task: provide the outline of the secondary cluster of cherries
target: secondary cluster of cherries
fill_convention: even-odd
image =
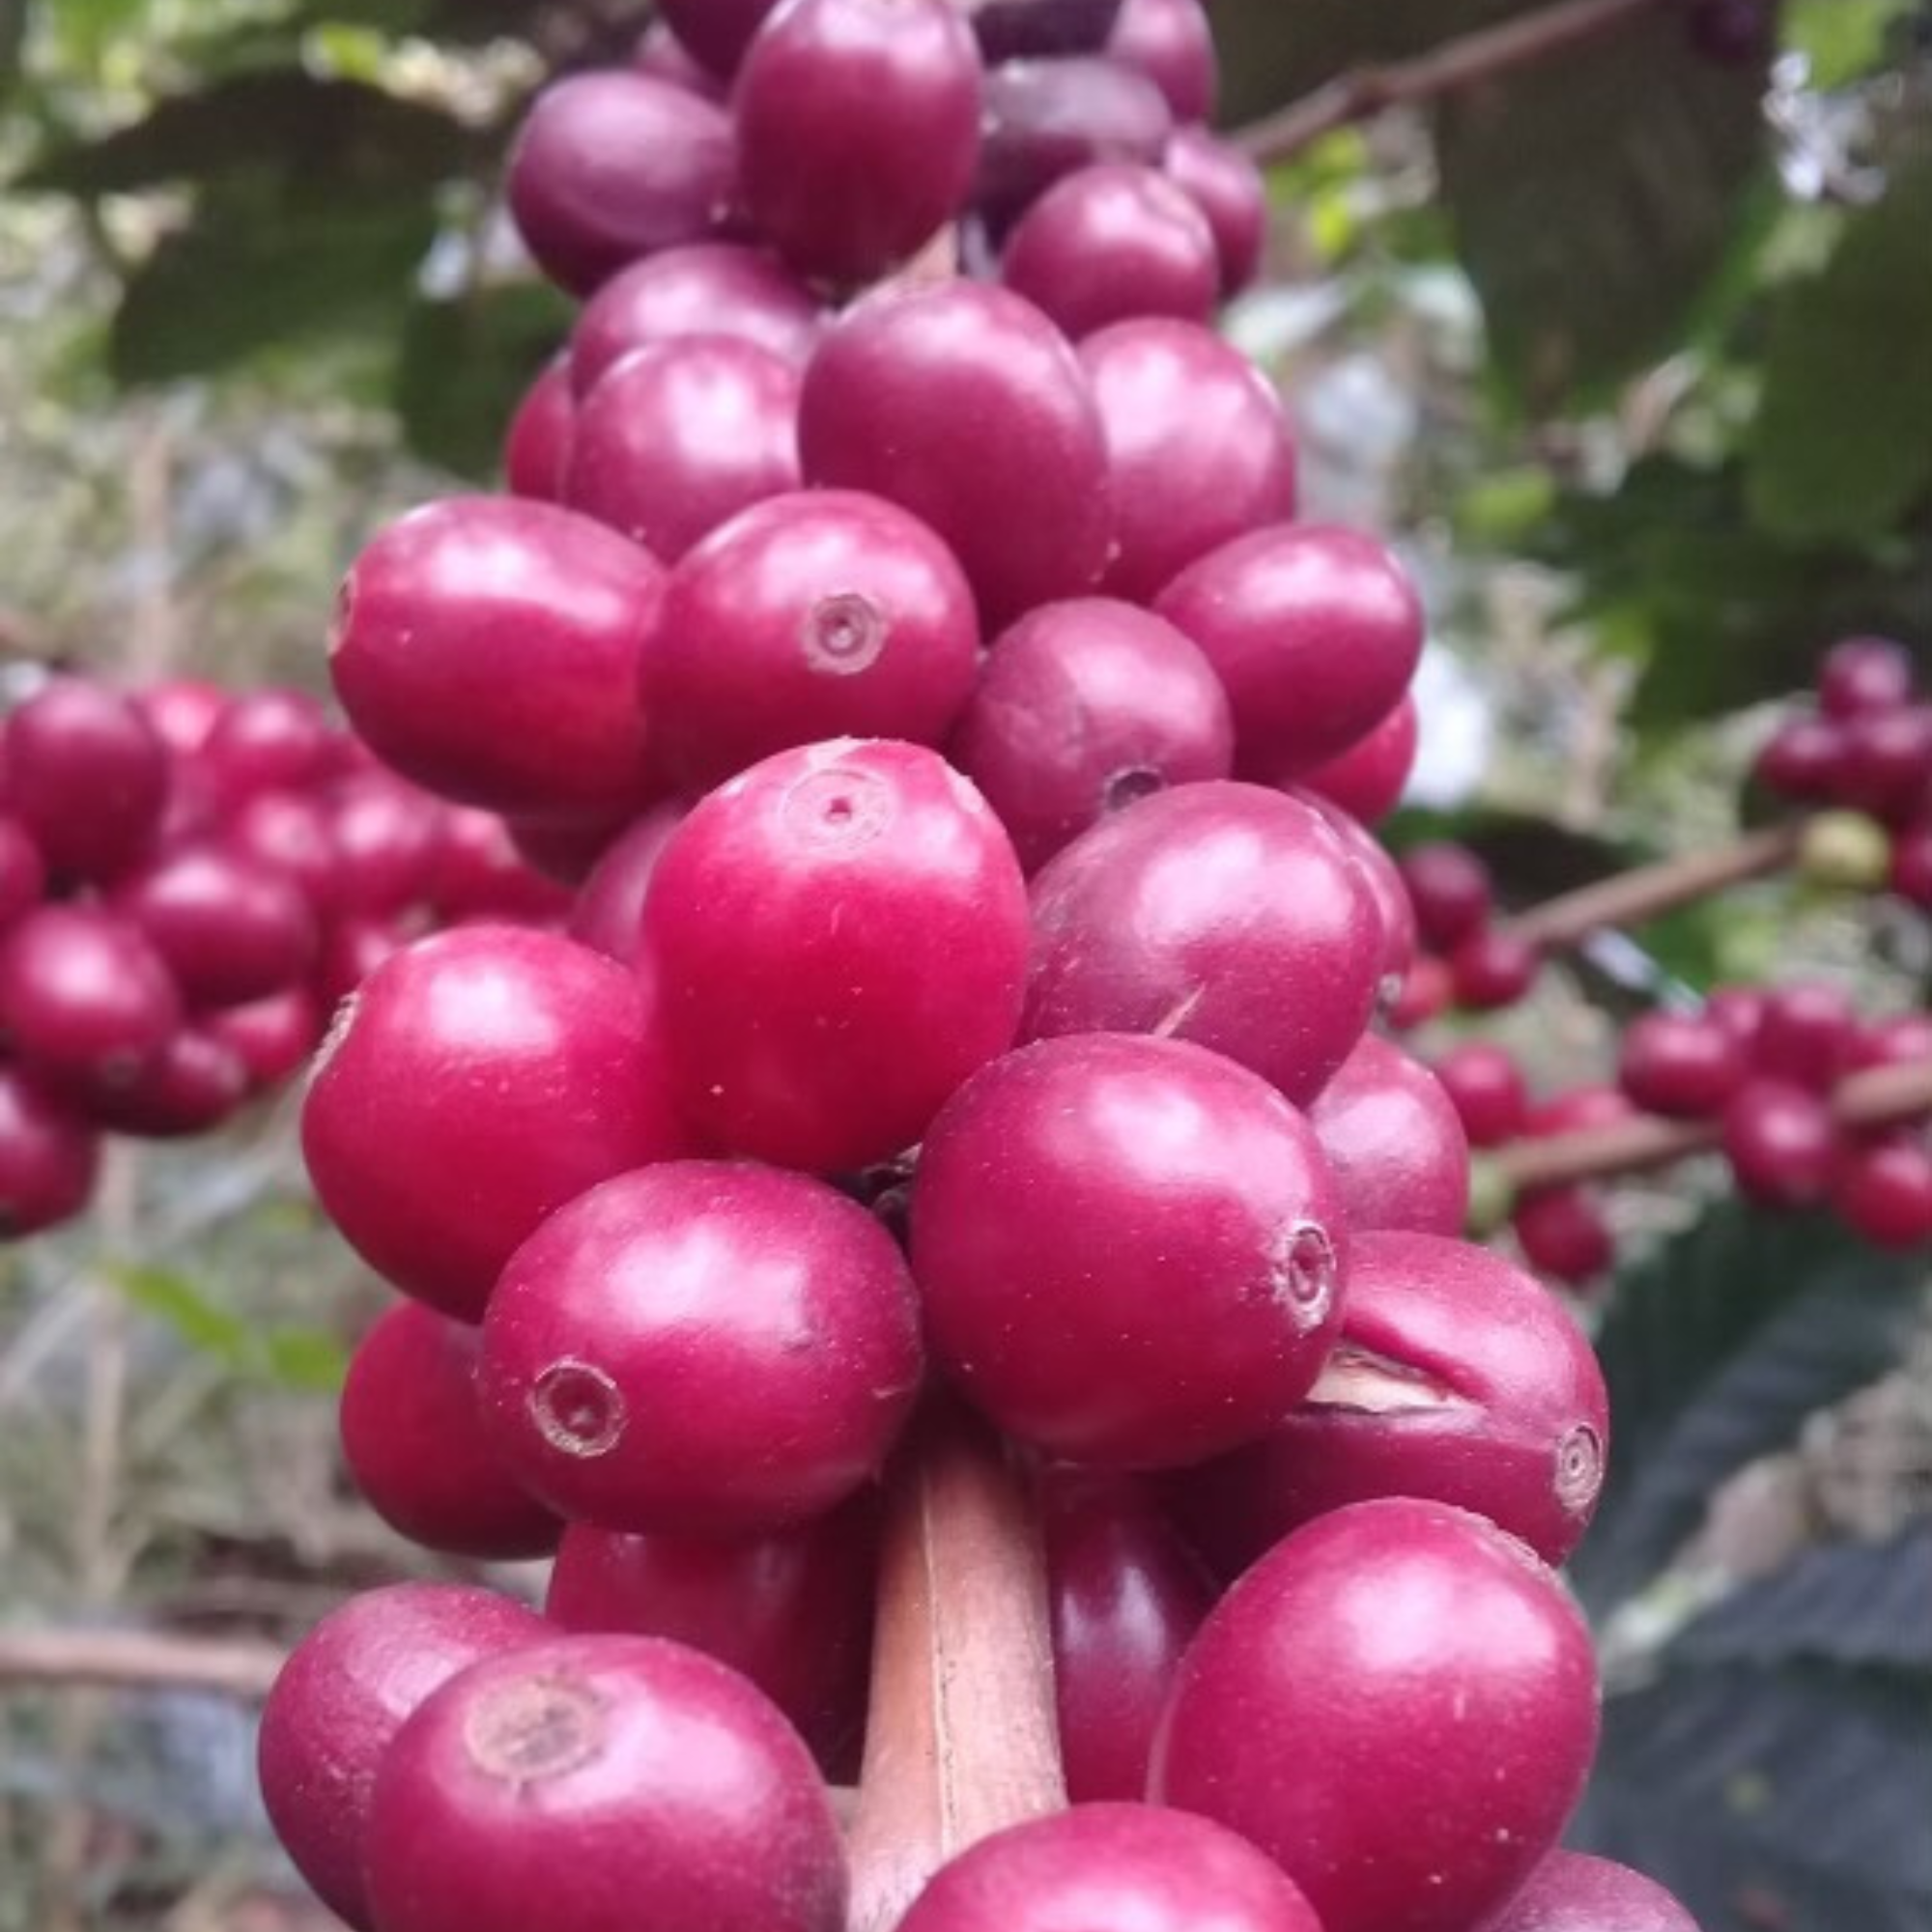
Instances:
[[[39,684],[0,726],[0,1236],[16,1239],[69,1220],[85,1208],[95,1187],[102,1134],[167,1139],[210,1131],[299,1068],[318,1042],[334,1003],[378,958],[434,923],[479,916],[558,916],[568,897],[527,868],[497,819],[455,810],[383,769],[303,692],[273,689],[235,696],[204,683],[168,681],[127,692],[82,674],[57,674]]]
[[[1554,1851],[1594,1752],[1600,1700],[1587,1629],[1555,1573],[1595,1507],[1608,1435],[1601,1374],[1564,1307],[1508,1260],[1463,1241],[1468,1148],[1440,1084],[1370,1025],[1402,984],[1415,935],[1392,862],[1333,798],[1398,789],[1423,619],[1405,572],[1372,538],[1293,520],[1293,443],[1274,392],[1204,325],[1221,280],[1169,274],[1212,234],[1174,196],[1172,114],[1205,111],[1208,36],[1196,1],[1001,0],[965,20],[947,0],[687,0],[645,49],[649,71],[568,78],[537,101],[511,162],[510,200],[534,255],[587,301],[510,442],[511,497],[445,499],[378,532],[343,586],[329,662],[350,720],[387,764],[588,872],[565,932],[476,924],[403,948],[345,1005],[306,1094],[303,1146],[325,1209],[403,1301],[357,1350],[342,1412],[347,1456],[379,1510],[424,1543],[479,1555],[556,1551],[544,1616],[467,1586],[400,1586],[346,1605],[299,1647],[264,1714],[263,1791],[295,1861],[350,1924],[382,1932],[618,1932],[645,1900],[663,1932],[970,1932],[1130,1923],[1151,1932],[1531,1932],[1612,1910],[1630,1932],[1688,1932],[1682,1910],[1637,1874]],[[860,1766],[859,1826],[886,1782],[922,1776],[868,1663],[885,1500],[963,1413],[1026,1475],[1046,1538],[1061,1760],[1071,1806],[994,1831],[882,1915],[867,1867],[850,1868],[828,1786]],[[987,278],[926,273],[947,226],[1004,244]],[[1133,99],[1159,124],[1136,150],[1094,104]]]

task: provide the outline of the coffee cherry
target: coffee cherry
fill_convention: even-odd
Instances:
[[[502,457],[503,485],[511,495],[552,501],[560,499],[561,479],[574,430],[575,412],[567,355],[559,355],[549,361],[525,392],[513,415],[504,442]]]
[[[368,915],[400,917],[427,897],[433,887],[446,827],[445,807],[425,792],[384,770],[370,770],[337,780],[326,795],[336,862],[331,899],[336,909]]]
[[[496,814],[468,808],[443,807],[439,813],[440,827],[426,895],[431,912],[440,923],[449,924],[493,918],[545,924],[569,910],[570,893],[537,874],[518,854],[505,822]]]
[[[494,1291],[484,1323],[482,1380],[485,1421],[523,1484],[562,1515],[615,1529],[674,1534],[755,1534],[799,1522],[841,1501],[877,1474],[916,1397],[922,1371],[918,1313],[906,1269],[893,1239],[866,1210],[820,1181],[744,1163],[667,1162],[609,1180],[552,1215],[511,1258]]]
[[[1526,1137],[1550,1137],[1610,1125],[1631,1119],[1638,1109],[1622,1088],[1585,1083],[1530,1104],[1521,1130]],[[1715,1018],[1708,1003],[1706,1016]]]
[[[968,14],[984,61],[990,65],[1031,56],[1059,56],[1096,52],[1104,47],[1121,12],[1121,0],[969,0]]]
[[[1754,1053],[1766,1005],[1766,994],[1763,988],[1749,985],[1719,985],[1711,989],[1705,1000],[1703,1010],[1706,1016],[1734,1035],[1748,1054]]]
[[[1923,703],[1859,715],[1844,724],[1845,770],[1837,787],[1839,801],[1892,825],[1903,825],[1918,815],[1932,789],[1932,704]]]
[[[1414,908],[1420,934],[1429,946],[1445,953],[1485,928],[1493,909],[1493,887],[1487,865],[1466,847],[1447,841],[1432,841],[1410,848],[1398,862]]]
[[[1736,1035],[1707,1014],[1657,1011],[1640,1015],[1626,1028],[1620,1047],[1619,1077],[1624,1090],[1638,1108],[1670,1118],[1700,1119],[1718,1115],[1749,1072],[1750,1060]]]
[[[723,81],[732,77],[766,18],[774,12],[779,0],[662,0],[662,21],[675,34],[679,43],[702,68]]]
[[[1932,1013],[1913,1011],[1860,1025],[1855,1030],[1844,1058],[1844,1071],[1850,1072],[1886,1065],[1907,1065],[1932,1061]]]
[[[960,1388],[1007,1431],[1061,1458],[1122,1469],[1177,1466],[1263,1434],[1311,1386],[1341,1319],[1348,1237],[1336,1186],[1306,1119],[1257,1076],[1183,1040],[1085,1033],[1037,1044],[995,1061],[964,1085],[927,1131],[913,1190],[911,1255],[934,1355]]]
[[[1798,803],[1839,803],[1845,799],[1849,747],[1845,728],[1830,720],[1803,715],[1781,724],[1758,754],[1752,773],[1758,782],[1778,797]]]
[[[253,862],[289,877],[319,913],[334,908],[340,854],[336,846],[331,815],[319,798],[304,793],[276,791],[254,795],[222,821],[220,842],[243,860]]]
[[[1265,184],[1258,168],[1237,147],[1202,128],[1187,126],[1175,129],[1162,156],[1163,170],[1200,205],[1215,237],[1224,300],[1245,290],[1259,274],[1265,239],[1268,214]]]
[[[1776,44],[1775,14],[1767,0],[1690,0],[1687,22],[1690,44],[1703,57],[1722,67],[1751,66],[1763,60]]]
[[[321,952],[310,983],[332,1020],[343,1003],[362,986],[384,963],[412,944],[421,934],[412,923],[377,916],[347,915],[330,923],[324,930]]]
[[[1607,1271],[1616,1258],[1613,1237],[1593,1191],[1580,1185],[1558,1185],[1528,1190],[1519,1197],[1512,1209],[1512,1229],[1529,1265],[1543,1276],[1573,1288],[1583,1288]]]
[[[300,1873],[327,1906],[359,1932],[370,1932],[376,1921],[363,1878],[364,1851],[376,1771],[407,1719],[437,1688],[472,1662],[535,1643],[549,1633],[544,1621],[525,1606],[487,1590],[452,1584],[406,1583],[368,1591],[334,1610],[309,1633],[283,1667],[264,1705],[259,1740],[259,1775],[264,1803],[278,1838]]]
[[[1468,1208],[1469,1145],[1462,1118],[1442,1081],[1429,1068],[1375,1035],[1365,1035],[1309,1109],[1309,1119],[1339,1185],[1343,1209],[1351,1231],[1403,1230],[1445,1236],[1461,1234]]]
[[[1023,867],[1032,871],[1109,813],[1170,785],[1227,778],[1233,761],[1233,731],[1224,693],[1206,660],[1183,636],[1153,614],[1114,599],[1084,598],[1038,606],[998,638],[951,743],[951,759],[979,786],[1008,831]]]
[[[86,904],[45,904],[17,921],[0,943],[0,1025],[14,1055],[48,1076],[109,1086],[128,1084],[175,1032],[183,1019],[181,997],[162,958],[141,928],[118,913]]]
[[[157,732],[134,702],[101,684],[78,677],[56,677],[25,700],[8,717],[3,737],[8,809],[31,837],[49,871],[93,881],[108,880],[138,863],[154,844],[168,793],[169,753]]]
[[[1847,639],[1833,646],[1822,662],[1817,684],[1820,710],[1828,719],[1840,720],[1897,709],[1911,702],[1915,680],[1912,657],[1900,644],[1885,639],[1863,637]]]
[[[315,918],[301,891],[288,876],[215,845],[184,845],[126,880],[113,895],[116,908],[143,930],[189,1004],[200,1008],[236,1006],[282,991],[301,980],[317,957],[319,940]]]
[[[1733,1096],[1722,1116],[1722,1147],[1740,1190],[1753,1201],[1770,1208],[1797,1208],[1818,1205],[1828,1194],[1838,1158],[1838,1137],[1828,1105],[1816,1093],[1779,1079],[1753,1077]]]
[[[1867,893],[1885,886],[1891,861],[1893,842],[1884,826],[1860,811],[1826,810],[1812,814],[1803,824],[1796,859],[1798,876],[1824,889],[1848,893]]]
[[[634,814],[625,813],[614,816],[567,822],[515,818],[504,820],[506,832],[521,862],[547,881],[570,891],[580,888],[628,823],[634,822]]]
[[[1921,818],[1898,831],[1891,842],[1885,883],[1892,893],[1922,911],[1932,911],[1932,818]]]
[[[1560,1850],[1551,1852],[1497,1917],[1485,1922],[1481,1932],[1699,1932],[1690,1916],[1666,1890],[1639,1872],[1605,1860]]]
[[[1881,1249],[1910,1251],[1932,1241],[1932,1153],[1915,1134],[1891,1135],[1872,1145],[1847,1151],[1833,1181],[1831,1198],[1833,1209],[1856,1235]]]
[[[565,928],[570,938],[629,967],[639,964],[643,952],[642,909],[649,883],[664,845],[685,813],[681,805],[665,805],[643,814],[604,852],[575,896]]]
[[[213,724],[198,761],[211,776],[216,796],[228,810],[263,792],[301,790],[328,777],[336,754],[336,734],[321,702],[303,691],[270,689],[238,695]]]
[[[0,1062],[0,1241],[19,1239],[66,1222],[81,1212],[92,1196],[99,1167],[99,1136],[60,1096],[18,1066]]]
[[[940,1870],[901,1921],[900,1932],[1074,1932],[1074,1928],[1104,1927],[1123,1932],[1321,1932],[1312,1908],[1293,1884],[1249,1843],[1205,1819],[1143,1804],[1086,1804],[1009,1828],[976,1843]]]
[[[0,931],[4,931],[40,903],[47,889],[46,867],[38,844],[22,823],[14,816],[0,814]]]
[[[1453,1003],[1454,989],[1448,967],[1441,958],[1423,952],[1414,959],[1394,1001],[1385,1007],[1386,1021],[1393,1031],[1404,1032],[1415,1029],[1445,1012]]]
[[[1106,49],[1111,59],[1144,73],[1160,88],[1179,123],[1204,123],[1212,117],[1218,86],[1218,64],[1211,27],[1199,0],[1126,0]]]
[[[519,131],[508,163],[507,199],[522,239],[547,274],[569,292],[584,297],[632,261],[657,250],[713,235],[733,192],[735,147],[730,121],[721,107],[642,73],[612,71],[575,74],[554,82],[538,98]]]
[[[1418,747],[1418,718],[1412,696],[1406,693],[1385,719],[1346,751],[1302,775],[1299,781],[1305,788],[1324,796],[1366,826],[1372,826],[1397,809],[1406,788]]]
[[[248,1065],[237,1049],[205,1026],[188,1025],[179,1030],[129,1077],[75,1081],[70,1091],[96,1123],[105,1129],[137,1138],[158,1140],[202,1135],[230,1119],[250,1095]]]
[[[1502,1146],[1523,1134],[1528,1105],[1526,1082],[1509,1050],[1492,1042],[1472,1040],[1451,1047],[1435,1061],[1432,1071],[1461,1119],[1471,1147],[1486,1149]]]
[[[200,750],[231,700],[228,691],[209,681],[192,678],[163,678],[130,693],[131,698],[176,759],[192,758]]]
[[[1393,1499],[1350,1505],[1308,1524],[1251,1568],[1210,1615],[1184,1660],[1155,1749],[1151,1797],[1225,1823],[1273,1857],[1308,1895],[1325,1932],[1463,1932],[1504,1902],[1552,1846],[1582,1788],[1598,1734],[1598,1691],[1588,1629],[1561,1584],[1523,1546],[1480,1518],[1432,1502]]]
[[[1836,987],[1819,982],[1796,982],[1769,989],[1764,996],[1758,1029],[1749,1054],[1754,1074],[1822,1093],[1829,1091],[1844,1071],[1858,1019],[1850,999]]]
[[[1543,954],[1538,945],[1501,927],[1492,927],[1472,933],[1453,949],[1448,961],[1457,1005],[1475,1011],[1496,1010],[1516,1003],[1530,990],[1542,966]]]
[[[1299,1106],[1312,1101],[1352,1049],[1372,1010],[1381,976],[1386,936],[1360,868],[1319,811],[1262,786],[1193,783],[1151,796],[1099,823],[1062,851],[1037,877],[1033,894],[1034,939],[1022,1033],[1030,1039],[1095,1032],[1154,1033],[1210,1047],[1261,1074]]]
[[[719,76],[700,62],[679,39],[668,18],[654,19],[635,41],[628,63],[631,69],[712,101],[724,101],[728,92]],[[724,6],[713,0],[708,12],[713,15],[732,14],[731,0],[724,0]]]
[[[1283,788],[1313,806],[1341,841],[1374,900],[1382,936],[1377,1004],[1385,1011],[1399,1000],[1415,958],[1417,936],[1413,908],[1397,864],[1376,838],[1347,812],[1319,794],[1293,785]]]
[[[311,988],[303,984],[256,1001],[208,1013],[201,1018],[201,1029],[230,1048],[242,1062],[253,1094],[281,1084],[300,1068],[323,1040],[327,1021],[320,1000]]]
[[[526,1932],[538,1925],[609,1932],[635,1925],[643,1900],[655,1932],[840,1932],[847,1881],[838,1830],[807,1749],[772,1705],[737,1673],[684,1646],[636,1636],[563,1636],[473,1665],[434,1693],[397,1734],[377,1776],[367,1835],[367,1887],[382,1932]]]

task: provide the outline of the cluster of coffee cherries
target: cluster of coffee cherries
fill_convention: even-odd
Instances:
[[[16,1239],[73,1218],[92,1197],[103,1133],[159,1140],[209,1132],[296,1071],[316,1046],[334,1003],[380,956],[433,924],[472,917],[559,917],[568,895],[528,869],[498,820],[456,810],[379,768],[310,695],[277,688],[235,696],[204,683],[169,681],[125,691],[91,676],[66,672],[42,679],[0,726],[0,1236]]]

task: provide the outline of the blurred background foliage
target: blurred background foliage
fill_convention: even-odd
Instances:
[[[1273,167],[1270,273],[1228,325],[1279,378],[1300,421],[1308,508],[1388,529],[1425,581],[1434,620],[1421,772],[1396,838],[1449,829],[1479,843],[1517,900],[1729,834],[1765,705],[1804,683],[1823,644],[1852,630],[1898,636],[1932,668],[1932,8],[1910,0],[1748,0],[1731,45],[1713,49],[1686,0],[1661,0],[1569,52],[1329,134]],[[373,524],[424,494],[490,484],[511,402],[561,338],[569,310],[529,272],[495,199],[505,139],[546,75],[621,54],[649,14],[628,0],[0,0],[0,656],[326,686],[319,645],[334,580]],[[1923,1270],[1716,1203],[1716,1179],[1693,1167],[1622,1206],[1635,1260],[1594,1311],[1623,1430],[1603,1524],[1576,1574],[1604,1636],[1611,1688],[1604,1766],[1579,1833],[1682,1886],[1712,1932],[1925,1932],[1932,1924],[1932,1390]],[[215,1151],[155,1154],[118,1178],[89,1229],[0,1259],[0,1618],[294,1634],[344,1588],[425,1566],[355,1508],[334,1460],[329,1393],[372,1290],[320,1228],[301,1187],[286,1105]],[[0,1931],[315,1927],[266,1850],[249,1782],[246,1713],[168,1691],[101,1708],[68,1696],[10,1696],[0,1764]],[[1828,972],[1883,1005],[1921,1000],[1932,962],[1918,922],[1819,900],[1786,884],[1748,888],[1601,951],[1504,1027],[1546,1087],[1601,1073],[1619,1015],[1649,1000],[1771,970]],[[1247,125],[1366,66],[1423,56],[1536,0],[1215,0],[1230,126]]]

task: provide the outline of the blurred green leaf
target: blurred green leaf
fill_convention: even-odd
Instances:
[[[273,1380],[294,1390],[309,1393],[331,1393],[340,1390],[348,1368],[348,1351],[337,1338],[323,1331],[289,1328],[272,1332],[265,1338],[262,1351],[267,1371]]]
[[[212,1303],[194,1284],[178,1272],[151,1265],[128,1264],[109,1267],[108,1276],[134,1306],[164,1322],[192,1349],[236,1368],[242,1366],[250,1354],[250,1328],[241,1318]]]
[[[1891,27],[1910,14],[1916,0],[1791,0],[1785,30],[1786,44],[1808,57],[1812,84],[1825,89],[1837,88],[1876,68],[1884,57]]]

